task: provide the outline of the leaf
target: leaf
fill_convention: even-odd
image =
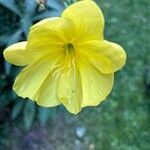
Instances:
[[[36,9],[37,3],[36,4],[35,0],[25,0],[25,10],[24,14],[28,16],[34,13]]]
[[[31,126],[35,117],[36,113],[36,106],[33,102],[29,101],[26,103],[26,105],[24,111],[24,118],[23,118],[25,130],[26,128],[28,130]]]
[[[21,33],[22,33],[21,29],[18,30],[14,32],[14,33],[10,35],[0,36],[0,43],[2,43],[8,46],[19,41],[21,37]]]
[[[65,7],[67,7],[72,4],[78,1],[76,0],[65,0],[64,3]]]
[[[21,33],[22,33],[21,29],[20,29],[15,32],[15,33],[8,37],[7,41],[8,41],[7,45],[10,45],[15,43],[19,41],[21,37]]]
[[[40,13],[40,14],[35,16],[34,19],[34,21],[42,20],[42,19],[50,17],[55,17],[60,15],[60,12],[55,10],[50,10],[52,11],[44,11]]]
[[[20,100],[16,101],[16,103],[13,108],[12,111],[12,116],[11,114],[12,118],[12,119],[16,119],[21,112],[24,105],[24,101],[23,100]]]
[[[29,31],[30,28],[32,24],[32,21],[31,16],[24,16],[21,21],[21,27],[26,37],[27,38]]]
[[[25,10],[23,16],[21,20],[21,27],[23,31],[25,34],[26,38],[27,38],[29,31],[30,28],[32,24],[33,19],[33,15],[36,9],[37,4],[36,3],[34,0],[25,0]]]
[[[41,125],[45,125],[45,124],[49,118],[51,114],[51,109],[47,108],[39,107],[39,113],[38,114],[39,120],[41,124]]]
[[[15,43],[19,41],[21,37],[21,33],[22,33],[21,29],[20,29],[15,32],[15,33],[8,37],[7,41],[8,41],[7,45],[10,45]]]
[[[23,15],[21,13],[15,4],[14,0],[0,0],[0,4],[9,9],[19,16],[21,17]]]
[[[62,2],[58,0],[48,0],[47,4],[48,6],[48,7],[61,12],[65,7],[63,2]]]
[[[4,64],[5,70],[5,74],[8,75],[9,75],[12,65],[5,61]]]

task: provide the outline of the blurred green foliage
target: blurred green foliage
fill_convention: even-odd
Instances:
[[[150,66],[150,0],[97,0],[97,2],[103,11],[105,18],[105,38],[120,44],[125,48],[127,55],[127,62],[125,67],[120,72],[116,73],[114,87],[112,92],[108,99],[99,106],[85,108],[80,114],[75,117],[66,112],[62,107],[50,109],[44,109],[27,100],[21,100],[13,93],[11,88],[14,80],[19,71],[15,66],[10,66],[4,62],[2,55],[3,49],[8,45],[14,42],[25,39],[28,31],[29,25],[43,18],[48,15],[53,16],[58,15],[65,6],[61,3],[57,3],[57,8],[56,5],[43,12],[38,12],[38,6],[36,6],[31,16],[31,13],[27,15],[26,19],[28,27],[24,27],[22,20],[26,15],[23,13],[27,7],[23,0],[19,1],[19,3],[12,4],[9,6],[3,6],[1,2],[5,0],[0,0],[0,45],[1,49],[0,54],[0,130],[0,149],[9,149],[16,141],[12,141],[13,134],[9,131],[13,132],[12,127],[17,126],[21,132],[25,133],[24,129],[29,129],[33,123],[35,124],[38,119],[43,126],[47,123],[45,127],[48,130],[47,133],[55,148],[53,149],[64,150],[70,150],[79,147],[83,150],[149,150],[150,148]],[[78,139],[76,135],[76,129],[81,126],[85,129],[85,134],[82,139]],[[55,4],[56,0],[48,0],[51,5]],[[68,5],[74,1],[68,1],[64,4]],[[16,38],[19,34],[20,38]],[[10,127],[10,119],[12,123]],[[55,11],[50,11],[54,9]]]
[[[58,16],[63,9],[64,9],[64,5],[61,1],[57,1],[53,0],[47,2],[45,10],[39,11],[38,8],[39,7],[35,0],[23,0],[19,1],[11,0],[6,1],[4,0],[0,0],[0,7],[1,7],[0,11],[1,15],[0,20],[1,18],[0,24],[1,28],[0,33],[0,43],[1,48],[5,47],[19,41],[25,40],[27,37],[29,30],[30,26],[34,23],[42,19],[53,16]],[[25,129],[29,129],[31,127],[32,123],[35,118],[36,114],[39,116],[39,120],[41,124],[45,124],[49,116],[50,110],[51,109],[46,109],[39,107],[37,107],[34,103],[30,102],[26,102],[21,100],[16,100],[19,98],[13,93],[12,92],[12,84],[18,72],[17,68],[13,67],[9,64],[8,63],[3,61],[1,66],[0,83],[0,91],[1,89],[0,96],[0,107],[4,108],[11,104],[12,104],[11,115],[12,119],[16,119],[20,114],[21,113],[23,113],[23,117],[24,125]],[[2,52],[1,50],[1,59],[3,59]],[[40,116],[44,114],[44,117]],[[2,71],[2,67],[3,65],[3,69]]]

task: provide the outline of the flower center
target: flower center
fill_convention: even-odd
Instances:
[[[72,43],[68,43],[64,45],[63,48],[65,56],[64,64],[66,67],[67,68],[74,68],[75,64],[75,48],[73,44]]]
[[[71,43],[66,43],[68,44],[64,45],[64,47],[63,47],[67,54],[74,53],[75,51],[74,45]]]

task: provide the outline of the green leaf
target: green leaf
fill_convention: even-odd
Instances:
[[[21,112],[24,105],[24,101],[22,100],[17,100],[15,105],[14,106],[12,110],[12,119],[16,119]]]
[[[25,5],[24,3],[25,7],[25,10],[23,16],[21,20],[21,25],[22,29],[25,34],[26,38],[27,38],[29,31],[30,28],[32,24],[33,19],[33,15],[35,12],[37,4],[36,3],[34,0],[25,0]]]
[[[29,31],[29,30],[32,24],[32,19],[30,15],[29,16],[25,15],[21,20],[21,28],[24,33],[27,39]]]
[[[58,0],[48,0],[47,3],[48,7],[58,11],[61,12],[65,7],[63,2]]]
[[[6,75],[9,75],[12,65],[5,61],[4,63],[5,71]]]
[[[21,12],[19,11],[14,1],[15,0],[0,0],[0,4],[9,9],[19,16],[22,16]]]
[[[8,45],[8,46],[17,42],[20,40],[22,32],[22,29],[20,29],[16,30],[13,34],[9,35],[4,35],[0,36],[0,43],[2,43]]]
[[[66,8],[67,7],[72,4],[78,1],[76,0],[64,0],[64,4]]]
[[[34,13],[36,9],[37,4],[35,0],[25,0],[25,7],[26,5],[24,15],[30,16],[30,15],[34,14]]]
[[[39,107],[38,118],[39,116],[39,120],[41,124],[41,125],[45,125],[45,124],[49,118],[51,114],[51,109],[47,108],[45,108]]]
[[[25,129],[27,129],[28,130],[31,126],[35,117],[36,113],[36,106],[33,102],[29,101],[26,103],[26,105],[24,111],[24,116],[23,120]]]
[[[57,16],[61,15],[60,14],[60,12],[55,10],[52,10],[48,11],[44,11],[37,15],[33,18],[34,21],[41,20],[45,18]]]

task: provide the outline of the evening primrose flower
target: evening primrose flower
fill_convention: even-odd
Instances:
[[[104,40],[103,32],[104,30],[104,20],[103,15],[96,3],[92,1],[85,0],[76,3],[66,8],[60,17],[48,18],[41,21],[31,27],[28,40],[14,44],[4,50],[4,56],[7,61],[15,65],[21,66],[25,66],[25,67],[16,78],[13,88],[18,95],[24,98],[28,98],[37,102],[38,105],[46,107],[51,107],[63,104],[69,112],[76,114],[81,111],[82,108],[88,106],[96,106],[106,98],[112,89],[114,77],[114,73],[123,67],[126,59],[126,55],[122,47],[115,43]]]

